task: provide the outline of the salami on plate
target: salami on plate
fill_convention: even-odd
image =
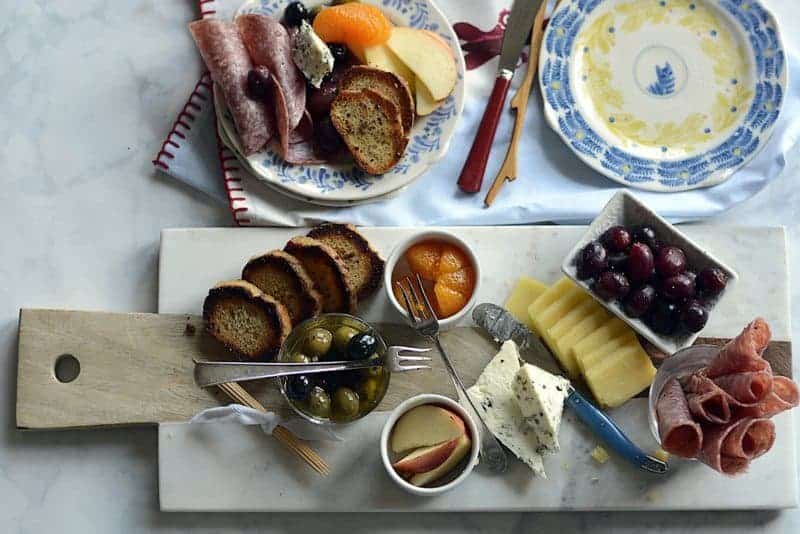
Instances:
[[[733,476],[746,471],[751,461],[769,451],[775,442],[775,427],[770,417],[799,405],[800,397],[797,385],[789,378],[773,375],[770,365],[762,356],[771,336],[767,322],[757,317],[738,336],[723,347],[708,366],[688,376],[669,381],[661,392],[655,409],[663,448],[670,453],[687,458],[696,458],[721,473]]]

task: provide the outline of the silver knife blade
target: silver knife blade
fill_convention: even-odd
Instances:
[[[518,60],[524,47],[528,42],[528,37],[531,31],[535,16],[543,0],[514,0],[512,8],[507,18],[507,23],[502,44],[498,72],[502,75],[504,71],[508,71],[509,76],[515,71]]]
[[[518,321],[506,310],[500,306],[490,303],[483,303],[476,306],[471,314],[476,324],[492,337],[501,343],[511,339],[517,344],[521,356],[526,362],[531,363],[555,375],[566,376],[553,356],[536,334],[525,325]]]

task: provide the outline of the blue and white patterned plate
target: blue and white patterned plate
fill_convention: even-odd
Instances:
[[[451,45],[456,58],[458,78],[454,91],[435,112],[425,117],[417,117],[403,159],[390,171],[382,175],[368,175],[352,164],[294,165],[285,163],[271,144],[264,150],[245,158],[253,174],[275,188],[293,197],[330,206],[348,205],[377,200],[407,186],[423,174],[446,153],[458,119],[463,109],[465,65],[454,29],[432,0],[361,0],[380,7],[394,24],[433,31]],[[289,0],[248,0],[237,12],[254,12],[277,16],[281,15]],[[238,135],[221,99],[217,97],[220,91],[215,91],[215,102],[218,120],[227,134],[229,147],[240,155],[237,145]],[[305,2],[309,7],[316,2]]]
[[[554,12],[544,38],[539,71],[547,121],[577,155],[591,167],[622,184],[654,191],[679,191],[714,185],[726,180],[766,144],[780,112],[787,84],[785,56],[775,18],[756,0],[563,0]]]

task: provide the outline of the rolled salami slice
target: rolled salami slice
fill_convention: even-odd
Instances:
[[[769,418],[783,411],[796,407],[800,402],[800,395],[797,384],[788,378],[776,375],[773,379],[772,391],[761,402],[755,405],[735,409],[737,416],[745,417],[764,418]]]
[[[242,149],[247,156],[261,149],[268,141],[271,135],[269,129],[270,119],[265,108],[262,104],[251,99],[246,94],[247,76],[252,66],[247,50],[234,25],[231,23],[215,19],[204,19],[189,23],[189,29],[208,69],[212,78],[221,89],[242,141]]]
[[[686,458],[696,458],[699,454],[702,447],[703,438],[700,425],[693,420],[683,391],[680,384],[676,379],[672,379],[664,387],[656,405],[656,412],[662,448],[669,453]]]
[[[306,102],[306,84],[305,79],[292,60],[292,41],[288,32],[279,21],[269,16],[257,14],[245,14],[237,17],[234,22],[236,26],[253,63],[267,67],[282,90],[288,112],[288,118],[289,130],[293,130],[300,122],[304,114]]]
[[[727,456],[751,460],[762,455],[771,449],[775,440],[775,426],[771,420],[762,418],[758,419],[749,418],[741,420],[734,424],[733,428],[722,443],[722,454]]]
[[[771,369],[767,363],[767,369],[763,371],[754,371],[731,374],[718,377],[713,379],[716,384],[737,401],[743,405],[750,405],[757,404],[768,396],[772,389],[773,383],[773,377]]]
[[[685,379],[684,384],[688,406],[690,411],[698,421],[719,424],[728,423],[731,419],[731,403],[736,401],[713,381],[701,373],[696,373]]]
[[[760,356],[770,341],[771,333],[768,324],[761,318],[757,318],[746,326],[739,335],[724,346],[706,369],[706,375],[711,379],[726,375],[744,372],[759,372],[767,370],[769,364]]]
[[[297,164],[307,164],[320,163],[324,161],[315,156],[310,131],[306,132],[302,131],[303,128],[312,129],[314,125],[308,126],[299,125],[296,129],[290,129],[288,109],[285,97],[281,87],[277,82],[272,84],[276,123],[280,144],[280,148],[283,159],[288,163]]]
[[[698,459],[718,472],[732,476],[746,471],[750,462],[750,458],[745,458],[734,456],[730,456],[723,453],[723,444],[725,440],[738,423],[731,423],[722,425],[702,424],[704,442]]]

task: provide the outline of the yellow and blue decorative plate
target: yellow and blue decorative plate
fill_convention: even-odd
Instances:
[[[562,0],[550,20],[541,53],[539,71],[546,117],[550,125],[582,160],[598,171],[623,184],[654,191],[679,191],[714,185],[723,182],[765,146],[780,112],[787,83],[785,55],[774,16],[755,0]]]

